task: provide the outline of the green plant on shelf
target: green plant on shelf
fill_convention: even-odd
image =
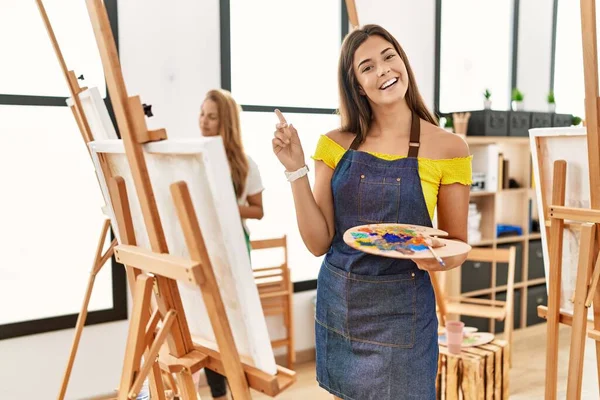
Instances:
[[[491,91],[490,93],[489,89],[485,89],[485,92],[483,93],[484,97],[486,100],[490,100],[491,96]]]
[[[573,116],[572,119],[572,125],[574,126],[578,126],[582,121],[582,119],[581,118],[577,116]]]
[[[547,100],[548,104],[555,104],[555,99],[554,92],[552,91],[550,91],[547,97]]]
[[[512,100],[515,101],[523,101],[524,99],[524,95],[519,89],[515,88],[512,91]]]
[[[445,117],[446,119],[444,125],[445,128],[452,128],[453,126],[453,124],[452,117],[449,115]]]

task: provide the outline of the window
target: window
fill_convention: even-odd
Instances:
[[[289,258],[293,281],[314,281],[321,262],[308,252],[298,231],[292,194],[283,174],[283,168],[272,152],[271,140],[277,119],[272,110],[279,108],[297,129],[301,137],[307,163],[311,166],[310,159],[320,135],[339,127],[339,118],[335,112],[338,106],[337,67],[342,39],[348,31],[348,18],[344,0],[309,0],[301,2],[289,0],[263,0],[256,2],[237,0],[221,0],[221,27],[222,87],[230,91],[243,110],[241,119],[245,150],[258,164],[265,188],[263,195],[265,217],[260,221],[248,221],[252,239],[287,235]],[[314,172],[310,171],[309,177],[314,183]]]
[[[267,112],[244,112],[242,116],[243,140],[247,154],[258,164],[265,189],[263,193],[263,203],[266,217],[259,221],[247,221],[253,239],[280,236],[284,234],[288,236],[288,255],[293,281],[302,281],[316,278],[321,262],[314,257],[306,248],[301,238],[297,225],[295,207],[291,191],[283,173],[284,168],[273,154],[271,141],[274,128],[264,133],[265,127],[270,128],[274,126],[275,117],[273,113]],[[310,170],[309,175],[310,182],[314,182],[314,174],[309,158],[315,148],[320,135],[324,133],[339,127],[339,118],[335,115],[305,114],[297,113],[285,113],[286,119],[293,124],[299,132],[307,161]]]
[[[247,105],[279,106],[332,109],[337,106],[337,64],[340,47],[341,17],[341,7],[338,1],[307,0],[301,2],[297,1],[265,0],[257,2],[250,2],[242,0],[231,0],[231,86],[232,92],[239,103]]]
[[[104,203],[93,167],[72,114],[65,101],[70,94],[35,2],[7,0],[0,15],[0,35],[20,39],[0,41],[0,52],[6,57],[0,68],[0,134],[4,143],[0,150],[0,167],[5,194],[0,200],[0,208],[4,211],[0,236],[0,247],[3,257],[0,267],[0,304],[12,306],[0,308],[0,339],[74,327],[81,306],[104,218],[101,209]],[[107,96],[102,66],[84,2],[76,0],[45,0],[44,4],[56,35],[68,68],[84,75],[84,85],[98,87],[102,95]],[[106,264],[96,279],[89,307],[88,324],[127,318],[125,276],[124,268],[114,261]],[[116,0],[107,0],[105,3],[116,38]]]
[[[3,5],[4,12],[0,14],[0,36],[5,37],[18,37],[19,40],[0,40],[0,52],[6,60],[12,61],[0,63],[0,104],[66,106],[64,99],[70,95],[67,86],[38,9],[35,2],[25,2],[17,0],[4,0]],[[64,57],[67,67],[83,79],[81,86],[98,87],[102,96],[106,97],[106,87],[100,58],[85,3],[77,0],[45,0],[43,3]],[[114,34],[118,37],[116,21],[116,0],[106,0],[105,4],[109,13]]]
[[[0,304],[12,304],[12,307],[4,307],[0,317],[0,325],[78,313],[80,308],[104,218],[101,209],[104,203],[91,161],[82,140],[70,109],[63,107],[0,106],[0,122],[11,130],[1,129],[5,133],[0,152],[0,170],[14,172],[3,174],[3,186],[10,189],[0,200],[0,209],[5,210],[0,236],[3,258],[0,268]],[[113,308],[111,268],[107,265],[97,277],[89,311]]]
[[[554,92],[556,100],[556,112],[571,114],[584,118],[585,114],[585,92],[582,45],[581,17],[579,3],[566,0],[558,0],[556,35],[556,55],[554,61]]]
[[[515,1],[482,2],[477,0],[438,0],[438,38],[439,42],[438,55],[439,81],[436,93],[436,112],[446,113],[482,109],[483,93],[489,87],[493,97],[492,108],[509,109],[513,77],[513,67],[516,51],[513,47],[513,26]]]

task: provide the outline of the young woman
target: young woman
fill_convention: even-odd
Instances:
[[[264,215],[262,201],[263,186],[258,166],[244,151],[241,135],[240,108],[228,91],[221,90],[212,90],[207,93],[201,108],[199,123],[202,135],[206,137],[218,135],[222,137],[232,176],[232,180],[235,192],[238,199],[239,209],[249,250],[250,250],[249,231],[245,219],[262,219]]]
[[[351,32],[344,41],[339,62],[339,81],[341,128],[320,137],[315,153],[315,183],[313,192],[306,177],[305,157],[297,132],[276,109],[279,120],[273,141],[273,151],[285,168],[293,193],[299,229],[306,246],[316,256],[326,254],[318,279],[316,323],[317,377],[320,386],[341,399],[436,399],[435,380],[438,360],[437,323],[434,294],[428,271],[441,270],[436,259],[415,262],[365,254],[346,245],[342,236],[347,229],[359,225],[374,223],[406,223],[432,227],[433,212],[437,208],[438,227],[448,232],[452,240],[467,241],[467,218],[471,177],[471,158],[466,144],[461,138],[438,127],[436,120],[424,105],[406,55],[393,36],[379,25],[368,25]],[[466,259],[466,255],[444,258],[447,270],[459,266]]]
[[[203,136],[222,136],[225,150],[231,171],[233,185],[237,198],[248,250],[250,253],[250,233],[245,222],[246,219],[263,219],[262,191],[264,190],[258,166],[244,151],[241,137],[240,120],[240,108],[228,91],[222,90],[212,90],[207,93],[202,105],[199,121],[200,128]],[[226,399],[227,390],[225,377],[209,369],[205,369],[208,383],[211,389],[213,399]]]

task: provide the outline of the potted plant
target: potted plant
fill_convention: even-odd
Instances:
[[[484,109],[491,109],[491,92],[487,88],[483,94],[485,99],[484,102]]]
[[[449,115],[448,114],[445,118],[444,126],[445,130],[450,131],[448,132],[453,132],[453,124],[452,117]]]
[[[572,125],[574,126],[578,126],[582,121],[582,119],[581,118],[577,116],[573,116],[572,119]]]
[[[554,114],[556,106],[555,101],[554,92],[552,91],[550,91],[547,97],[548,106],[549,110],[548,111]]]
[[[514,88],[512,92],[512,103],[511,103],[513,112],[514,111],[522,111],[524,108],[524,102],[523,104],[524,96],[522,92],[521,92],[516,88]]]

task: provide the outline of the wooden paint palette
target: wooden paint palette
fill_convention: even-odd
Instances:
[[[435,257],[424,242],[424,238],[434,237],[442,243],[442,247],[434,247],[435,252],[440,258],[464,254],[471,250],[471,246],[463,242],[440,238],[437,236],[448,236],[447,232],[437,229],[418,225],[400,224],[371,224],[350,228],[344,233],[343,240],[351,247],[369,254],[402,259],[430,259]]]

